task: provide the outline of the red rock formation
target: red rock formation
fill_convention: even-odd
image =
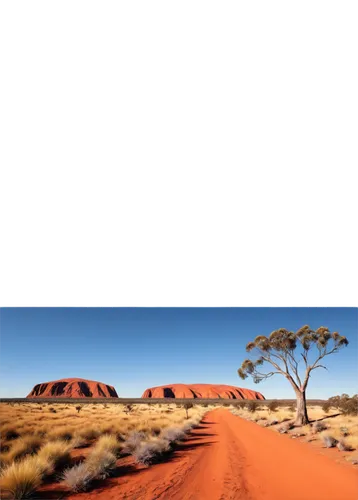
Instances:
[[[50,382],[43,383],[35,385],[31,392],[27,397],[30,398],[45,398],[49,397],[56,398],[84,398],[88,397],[93,398],[105,398],[118,397],[117,393],[114,387],[100,382],[93,381],[77,378],[69,378]]]
[[[246,399],[265,400],[264,396],[260,393],[252,390],[226,385],[206,384],[173,384],[149,388],[143,393],[142,398],[187,398],[216,399],[220,398],[227,399]]]

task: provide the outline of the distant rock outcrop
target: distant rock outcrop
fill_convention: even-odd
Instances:
[[[190,398],[213,399],[223,398],[224,399],[244,399],[265,400],[264,396],[260,393],[249,389],[239,388],[234,386],[210,384],[173,384],[171,385],[166,385],[150,388],[143,393],[142,398]]]
[[[35,385],[27,398],[51,398],[117,398],[118,396],[114,387],[100,382],[93,381],[77,378],[69,378],[50,382],[47,382]]]

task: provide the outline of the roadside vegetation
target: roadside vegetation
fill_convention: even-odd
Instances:
[[[279,433],[285,434],[294,439],[298,438],[324,448],[336,448],[343,453],[345,459],[358,466],[358,394],[350,397],[346,394],[330,398],[319,406],[307,406],[309,420],[308,424],[299,426],[295,425],[295,407],[281,407],[270,401],[269,403],[259,402],[255,405],[250,402],[244,406],[230,406],[230,410],[233,414]]]
[[[123,405],[110,405],[82,404],[80,408],[73,405],[47,403],[13,404],[0,403],[1,450],[0,455],[0,488],[9,498],[20,499],[29,497],[38,489],[46,478],[59,482],[65,490],[75,492],[86,491],[94,486],[96,480],[108,478],[116,471],[118,458],[131,454],[137,463],[147,467],[159,460],[163,460],[170,453],[177,442],[183,439],[190,430],[199,424],[205,413],[213,407],[193,405],[180,406],[173,404]],[[74,450],[84,448],[85,459],[77,463],[73,460]]]

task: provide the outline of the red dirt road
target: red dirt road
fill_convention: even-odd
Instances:
[[[358,473],[352,466],[339,464],[305,443],[298,442],[235,416],[226,410],[218,409],[207,414],[202,424],[168,461],[148,468],[140,468],[134,465],[130,458],[120,461],[119,477],[109,480],[106,485],[87,493],[79,494],[68,497],[74,500],[259,500],[358,500]]]

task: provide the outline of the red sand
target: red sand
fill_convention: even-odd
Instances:
[[[118,477],[110,479],[90,492],[64,496],[70,500],[273,500],[358,500],[358,474],[352,465],[340,465],[306,443],[301,443],[283,436],[233,415],[227,410],[218,409],[208,413],[203,422],[167,462],[145,468],[135,465],[130,456],[118,461]],[[52,488],[50,487],[42,493],[49,495]]]
[[[32,398],[40,397],[41,398],[51,397],[62,398],[83,398],[87,397],[96,398],[118,397],[117,393],[114,387],[100,382],[87,380],[78,378],[68,378],[39,384],[34,387],[27,397]]]
[[[260,393],[252,390],[240,388],[228,385],[206,384],[174,384],[170,385],[166,385],[150,388],[143,393],[142,398],[161,398],[165,397],[180,398],[206,398],[210,399],[214,398],[233,399],[250,399],[265,400],[264,396]]]

